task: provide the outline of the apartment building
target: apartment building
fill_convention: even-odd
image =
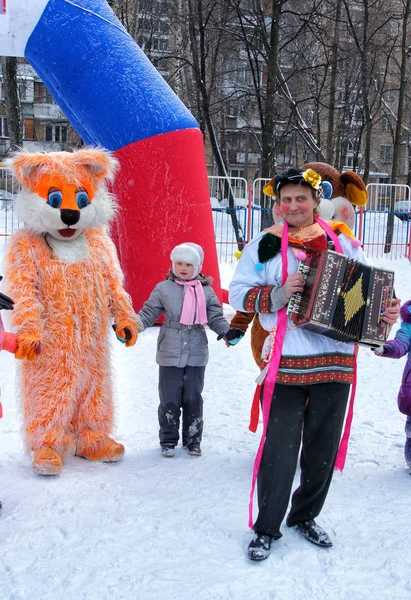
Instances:
[[[37,75],[32,67],[23,59],[19,59],[17,74],[18,86],[23,118],[23,148],[32,151],[45,151],[60,150],[69,145],[78,145],[81,140],[70,125],[68,120],[54,100],[47,88]],[[0,71],[0,161],[6,157],[10,148],[7,121],[4,105],[3,77]]]

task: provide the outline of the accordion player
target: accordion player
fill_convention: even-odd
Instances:
[[[287,310],[287,314],[295,325],[340,341],[351,342],[373,347],[382,345],[388,337],[389,325],[380,319],[385,309],[390,306],[394,293],[394,271],[376,268],[348,258],[344,255],[331,250],[325,250],[319,254],[307,256],[305,260],[300,262],[299,271],[304,277],[304,291],[294,293],[290,299]]]

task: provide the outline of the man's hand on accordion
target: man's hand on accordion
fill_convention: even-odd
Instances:
[[[381,316],[382,320],[391,325],[396,323],[400,315],[400,308],[401,300],[397,298],[393,298],[391,306],[385,309]]]
[[[284,292],[288,299],[290,299],[293,293],[298,292],[302,292],[304,288],[304,284],[303,275],[297,272],[288,276],[283,286]]]

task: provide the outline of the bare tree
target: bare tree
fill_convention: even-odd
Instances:
[[[410,17],[411,4],[411,0],[405,0],[403,16],[400,20],[402,24],[400,71],[398,97],[398,104],[396,118],[396,123],[394,137],[392,166],[391,179],[391,184],[396,184],[398,179],[400,152],[404,138],[403,134],[405,93],[407,85],[407,65],[409,46],[407,41],[408,35],[408,25]],[[390,212],[388,216],[384,253],[390,253],[394,229],[394,197],[391,197],[391,201]]]
[[[1,57],[1,61],[3,77],[4,91],[4,104],[8,127],[9,143],[9,150],[13,151],[22,146],[23,140],[22,112],[18,88],[17,75],[17,57]]]

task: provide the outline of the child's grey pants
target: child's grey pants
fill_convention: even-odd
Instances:
[[[160,402],[158,410],[160,444],[177,445],[179,438],[179,430],[180,414],[182,409],[182,440],[183,446],[201,443],[203,427],[203,399],[201,395],[204,385],[205,366],[199,367],[186,366],[182,368],[175,367],[159,366],[159,390]]]

